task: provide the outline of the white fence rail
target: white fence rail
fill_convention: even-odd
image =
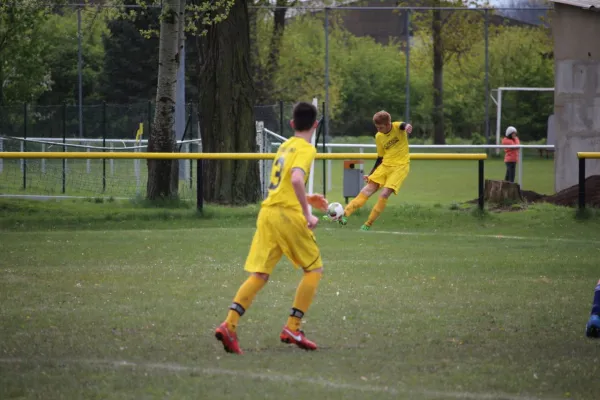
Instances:
[[[483,150],[490,149],[495,149],[497,150],[514,148],[519,149],[541,149],[554,151],[555,145],[420,145],[414,144],[409,146],[410,149],[479,149]],[[363,153],[365,149],[376,149],[376,144],[350,144],[326,143],[325,147],[330,154],[333,148],[348,149],[359,149],[359,153]],[[523,188],[523,151],[519,151],[518,156],[517,168],[518,174],[518,183]],[[332,161],[328,159],[327,174],[327,190],[331,190],[331,177]],[[277,139],[288,140],[265,128],[265,132]],[[278,147],[282,142],[277,143],[271,143],[271,147]],[[318,145],[319,149],[322,145]]]
[[[42,152],[50,151],[52,147],[75,148],[79,150],[84,149],[88,152],[102,150],[113,151],[132,150],[137,152],[141,152],[147,148],[148,140],[122,139],[64,138],[53,138],[33,137],[29,138],[17,137],[0,137],[0,151],[4,151],[4,142],[13,141],[20,141],[20,152],[25,151],[25,143],[31,143],[40,144]],[[190,139],[192,140],[177,141],[177,146],[183,146],[184,152],[192,152],[192,146],[196,145],[201,152],[201,139]],[[134,173],[138,189],[141,184],[141,171],[140,159],[133,160],[134,166]],[[186,180],[190,180],[191,175],[190,163],[184,163],[184,176]],[[116,167],[114,158],[109,160],[110,175],[114,175]],[[40,163],[41,173],[46,172],[46,160],[41,158]],[[86,160],[86,173],[91,174],[91,159]],[[0,173],[3,173],[3,159],[0,158]],[[24,166],[24,160],[21,160],[20,167],[22,173]],[[92,144],[105,143],[107,147]],[[67,164],[65,159],[65,168],[68,168]],[[132,143],[134,146],[127,146]]]

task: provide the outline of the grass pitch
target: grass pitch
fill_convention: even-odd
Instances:
[[[311,354],[279,342],[278,335],[286,319],[300,275],[286,260],[280,263],[270,281],[243,318],[239,330],[244,356],[227,355],[213,336],[213,329],[223,320],[235,291],[246,276],[243,265],[253,231],[256,206],[239,209],[210,208],[201,216],[188,209],[148,209],[126,203],[47,202],[1,201],[0,206],[0,398],[151,398],[262,399],[267,398],[388,399],[596,399],[599,391],[600,342],[583,337],[598,272],[600,218],[594,212],[588,220],[575,221],[573,210],[539,205],[522,212],[475,216],[468,210],[450,210],[446,207],[402,205],[388,207],[371,233],[358,231],[368,209],[353,218],[347,227],[323,224],[316,229],[326,271],[303,328],[321,347]]]

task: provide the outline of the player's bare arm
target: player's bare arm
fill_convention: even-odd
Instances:
[[[316,193],[314,194],[310,194],[306,195],[308,204],[311,206],[324,212],[326,212],[329,205],[328,201],[327,200],[322,194]]]
[[[301,206],[304,215],[307,221],[308,227],[309,229],[313,229],[317,225],[318,221],[317,217],[313,216],[310,210],[305,190],[305,173],[302,169],[298,168],[294,168],[292,171],[291,178],[292,185],[297,198]]]

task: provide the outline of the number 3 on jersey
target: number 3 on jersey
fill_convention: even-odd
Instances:
[[[284,167],[285,157],[278,157],[273,164],[273,171],[271,177],[271,181],[268,189],[271,190],[275,190],[279,186],[281,182],[283,169]]]

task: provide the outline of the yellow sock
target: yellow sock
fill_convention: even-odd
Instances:
[[[251,275],[239,288],[228,313],[226,320],[229,330],[235,333],[239,319],[249,307],[257,294],[265,285],[266,281],[254,275]]]
[[[292,312],[288,319],[286,326],[291,330],[296,331],[300,329],[301,319],[308,310],[309,307],[312,302],[322,275],[322,272],[306,272],[297,289],[295,298],[294,300]]]
[[[344,214],[347,218],[349,216],[364,205],[368,199],[369,197],[364,194],[361,191],[356,198],[355,198],[345,207]]]
[[[371,226],[376,219],[378,218],[381,213],[385,209],[388,199],[386,198],[379,197],[379,198],[377,202],[373,208],[366,223],[364,223],[368,226]]]

